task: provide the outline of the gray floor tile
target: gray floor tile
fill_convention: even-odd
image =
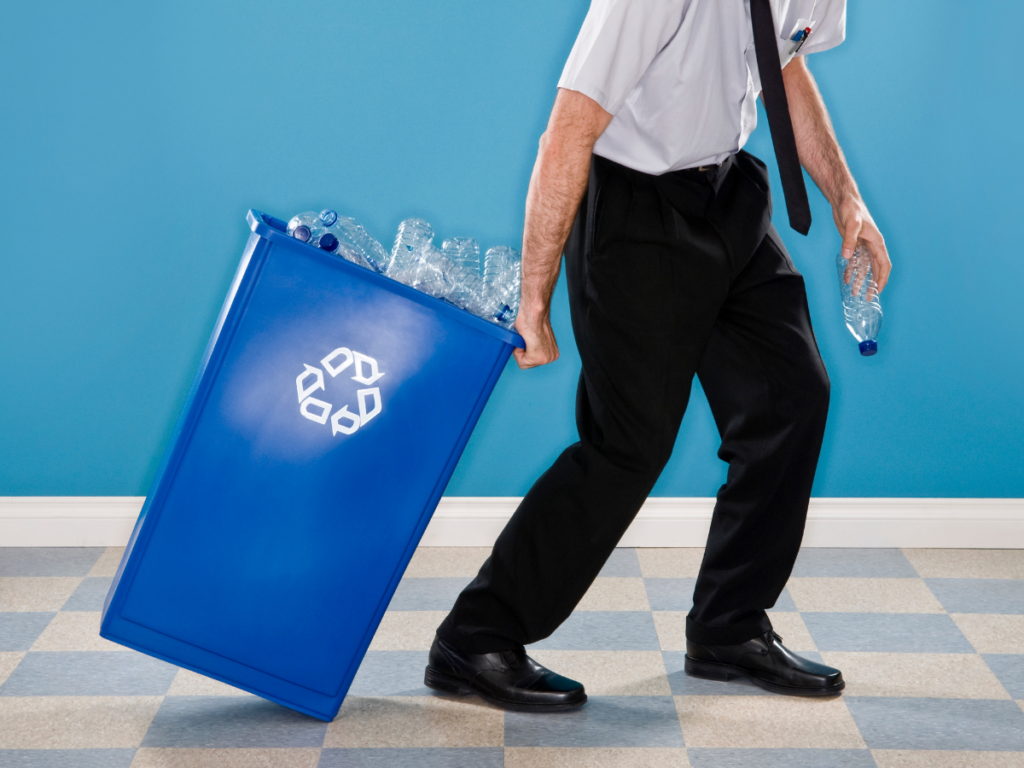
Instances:
[[[844,697],[845,701],[868,747],[874,749],[978,750],[1024,751],[1024,711],[1012,700],[967,700],[957,699]]]
[[[1019,700],[1024,700],[1024,654],[983,654],[982,657],[990,669],[1007,691],[1012,698]]]
[[[688,612],[692,607],[693,590],[696,582],[696,578],[645,578],[644,583],[651,609],[657,611],[681,611]],[[784,589],[776,604],[771,610],[778,611],[795,612],[797,609],[787,589]]]
[[[68,599],[61,609],[63,611],[88,611],[93,612],[102,611],[103,605],[113,580],[113,577],[88,577],[83,580],[76,590]]]
[[[318,768],[501,768],[504,764],[504,748],[402,748],[326,749],[322,750]]]
[[[142,747],[221,748],[242,748],[279,747],[284,748],[321,747],[326,733],[327,723],[268,701],[252,697],[197,696],[193,697],[165,697],[142,743]]]
[[[696,582],[696,578],[644,578],[644,584],[651,609],[657,611],[681,611],[688,612],[692,607],[693,590]]]
[[[684,747],[678,714],[672,697],[645,697],[613,696],[609,697],[591,697],[588,703],[580,709],[555,715],[533,714],[505,712],[505,746],[514,747]]]
[[[401,581],[388,607],[392,611],[430,611],[449,610],[462,590],[472,579],[465,577],[452,577],[440,578],[423,577],[419,578],[406,578]]]
[[[72,652],[29,652],[0,688],[0,697],[51,696],[157,696],[167,693],[178,667],[133,651],[117,652],[76,651]]]
[[[369,651],[364,658],[348,693],[349,696],[405,696],[430,695],[430,690],[423,685],[424,673],[428,654],[424,651]]]
[[[680,651],[667,651],[662,653],[672,695],[773,695],[745,679],[740,679],[724,682],[691,677],[685,673],[685,653]],[[820,654],[815,652],[799,652],[799,656],[821,663],[822,659]]]
[[[56,614],[52,612],[14,612],[12,613],[0,613],[0,651],[27,651],[53,618]]]
[[[1024,580],[996,579],[961,579],[929,578],[924,581],[948,613],[1019,614],[1024,614]]]
[[[820,749],[688,749],[687,754],[692,768],[749,768],[753,766],[760,768],[876,768],[876,764],[869,750]]]
[[[6,577],[29,576],[85,576],[103,553],[106,548],[60,547],[45,548],[29,547],[0,547],[0,576]]]
[[[825,548],[806,548],[800,550],[792,573],[793,577],[848,577],[875,578],[918,577],[917,572],[899,549]]]
[[[616,611],[600,612],[575,612],[550,636],[528,648],[563,650],[659,650],[660,646],[651,613],[644,611]]]
[[[627,548],[621,547],[615,549],[598,576],[605,577],[638,577],[642,576],[638,557],[635,548]]]
[[[801,616],[818,649],[822,651],[939,653],[974,653],[974,648],[949,616],[944,614],[882,614],[860,613],[826,613],[804,612]]]
[[[5,768],[129,768],[135,754],[135,749],[75,749],[71,750],[49,749],[29,749],[25,750],[0,750],[0,767]]]

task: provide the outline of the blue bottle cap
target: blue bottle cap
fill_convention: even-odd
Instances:
[[[326,233],[320,237],[318,244],[321,249],[330,252],[336,251],[339,245],[338,237],[330,233]]]
[[[309,228],[303,225],[300,225],[293,230],[292,236],[297,239],[303,242],[308,242],[312,233]]]
[[[324,226],[330,227],[337,221],[338,215],[334,210],[329,209],[325,209],[320,212],[319,217]]]
[[[860,342],[859,347],[862,356],[874,356],[877,352],[877,341],[870,339]]]

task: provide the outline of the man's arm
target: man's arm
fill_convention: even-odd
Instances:
[[[526,342],[525,350],[516,349],[514,353],[519,367],[526,369],[553,362],[559,355],[549,316],[551,298],[559,274],[562,252],[587,184],[593,146],[613,118],[597,102],[576,91],[559,89],[547,129],[540,139],[539,151],[528,190],[523,240],[521,304],[515,326]]]
[[[832,206],[836,225],[843,239],[842,249],[844,257],[850,258],[859,241],[867,245],[872,255],[872,274],[880,292],[888,281],[891,265],[884,240],[861,197],[837,140],[823,100],[803,57],[798,55],[783,70],[783,77],[790,109],[800,161]]]

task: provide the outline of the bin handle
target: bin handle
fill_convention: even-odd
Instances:
[[[287,222],[276,218],[268,214],[263,213],[255,209],[250,209],[246,217],[252,231],[258,235],[266,236],[268,227],[279,231],[285,233],[287,232]]]

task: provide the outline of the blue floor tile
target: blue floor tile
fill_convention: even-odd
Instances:
[[[193,748],[318,748],[322,746],[328,724],[271,702],[252,697],[197,696],[193,697],[169,697],[165,698],[142,742],[142,747]]]
[[[104,602],[113,581],[112,577],[90,577],[83,579],[78,587],[61,608],[62,611],[84,611],[97,612],[102,611]]]
[[[607,697],[592,697],[582,708],[565,713],[550,714],[505,713],[505,746],[513,747],[684,747],[678,715],[672,697],[647,697],[611,696]]]
[[[354,696],[409,696],[428,695],[432,692],[422,684],[428,655],[426,651],[369,651],[365,656],[347,695]]]
[[[655,611],[675,611],[688,612],[692,607],[692,600],[696,578],[645,578],[644,583],[651,609]],[[778,611],[795,612],[797,609],[787,589],[784,589],[775,605],[771,610]]]
[[[760,768],[876,768],[876,764],[869,750],[811,749],[688,749],[687,754],[692,768],[749,768],[753,766]]]
[[[918,573],[899,549],[810,548],[805,548],[800,551],[794,566],[792,577],[846,577],[875,578],[918,577]]]
[[[982,658],[1013,699],[1024,700],[1024,654],[983,654]]]
[[[593,612],[581,611],[572,614],[550,637],[530,646],[528,648],[567,650],[659,650],[660,647],[651,612],[625,611]]]
[[[644,584],[651,610],[658,611],[677,611],[688,612],[693,606],[692,600],[696,578],[644,578]]]
[[[773,695],[743,678],[724,682],[691,677],[685,673],[685,651],[662,652],[672,695]],[[821,654],[814,652],[798,652],[799,656],[822,664]]]
[[[982,700],[868,697],[843,697],[868,747],[874,749],[969,750],[1024,751],[1024,711],[1012,700]]]
[[[29,652],[0,687],[0,697],[49,696],[156,696],[166,694],[178,669],[165,662],[131,651],[119,652]]]
[[[135,749],[84,749],[62,750],[55,749],[5,750],[0,749],[0,768],[129,768],[135,754]]]
[[[994,579],[959,579],[929,578],[924,581],[948,613],[1024,614],[1024,580]]]
[[[795,612],[798,610],[788,590],[789,589],[784,589],[776,603],[769,611],[786,612]]]
[[[883,614],[861,613],[825,613],[803,612],[801,616],[819,651],[935,653],[974,653],[974,648],[949,616],[944,614]]]
[[[318,768],[501,768],[504,764],[504,748],[402,748],[326,749],[322,750]]]
[[[1,547],[0,552],[0,577],[20,577],[85,576],[104,552],[104,548],[60,547],[49,548],[25,547]]]
[[[634,548],[620,548],[615,549],[599,573],[600,577],[640,577],[642,574],[637,554]]]
[[[401,581],[388,607],[390,611],[445,611],[450,610],[461,591],[472,580],[467,577],[441,578],[411,577]]]
[[[13,613],[0,613],[0,651],[27,651],[50,622],[56,614],[52,612],[15,612]]]

